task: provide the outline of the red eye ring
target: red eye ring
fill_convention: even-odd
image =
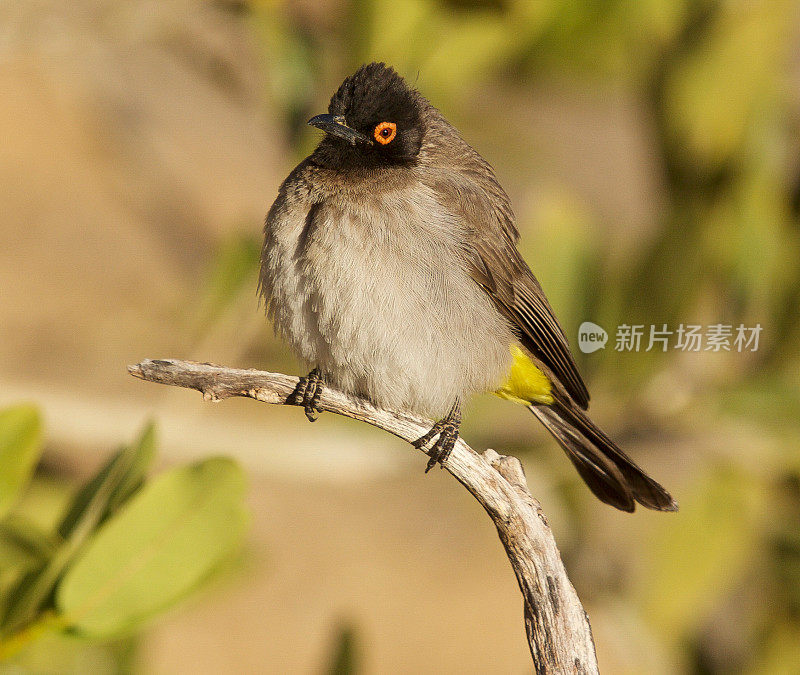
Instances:
[[[386,145],[393,141],[397,132],[396,124],[392,122],[382,122],[376,126],[374,130],[374,138],[379,144]]]

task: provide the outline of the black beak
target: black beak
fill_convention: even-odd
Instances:
[[[344,139],[353,145],[360,142],[369,142],[369,138],[365,135],[347,126],[343,116],[336,116],[329,114],[322,114],[313,117],[308,121],[308,125],[316,127],[331,135]]]

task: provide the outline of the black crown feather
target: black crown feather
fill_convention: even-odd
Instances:
[[[352,75],[346,78],[331,99],[328,110],[330,114],[344,116],[347,125],[371,137],[376,126],[382,122],[394,122],[397,126],[397,139],[386,146],[375,149],[386,157],[414,157],[418,154],[425,131],[423,117],[424,99],[417,91],[410,87],[402,77],[392,68],[383,63],[372,63],[362,66]]]

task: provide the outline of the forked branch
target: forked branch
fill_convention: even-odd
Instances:
[[[567,575],[554,539],[540,506],[528,490],[521,465],[516,458],[502,456],[489,449],[481,456],[459,439],[444,467],[474,496],[492,518],[515,573],[523,596],[526,631],[536,673],[597,673],[596,655],[588,618]],[[273,404],[293,404],[291,398],[299,378],[261,371],[234,369],[203,363],[175,360],[146,360],[128,369],[135,377],[158,383],[195,389],[201,392],[205,400],[219,400],[235,396],[246,397]],[[318,403],[320,409],[363,421],[412,443],[430,429],[432,422],[416,416],[383,410],[326,386]]]

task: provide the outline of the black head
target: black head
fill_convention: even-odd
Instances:
[[[331,99],[327,114],[314,117],[308,123],[328,133],[317,150],[330,162],[362,165],[414,163],[419,153],[425,131],[423,118],[424,100],[419,93],[409,87],[401,76],[383,63],[372,63],[362,67],[345,80]]]

